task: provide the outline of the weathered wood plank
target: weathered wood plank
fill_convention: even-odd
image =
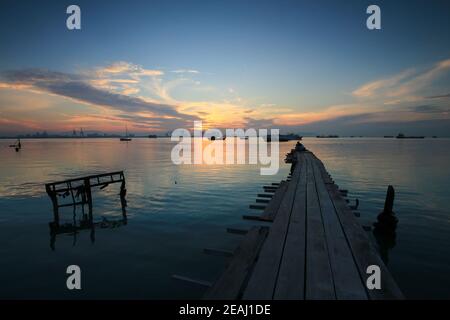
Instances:
[[[328,248],[325,237],[325,232],[322,219],[317,191],[316,187],[311,159],[307,159],[307,185],[306,206],[307,210],[306,227],[306,268],[305,299],[325,299],[329,300],[336,299],[331,268],[329,260]]]
[[[268,233],[268,227],[260,226],[256,226],[251,228],[237,249],[235,250],[234,255],[229,264],[224,272],[210,289],[205,294],[204,299],[215,299],[219,300],[226,299],[236,299],[240,298],[243,287],[262,245]]]
[[[332,272],[336,298],[348,300],[353,299],[364,300],[368,299],[365,288],[360,278],[357,267],[346,239],[324,181],[319,167],[318,158],[311,158],[320,207],[328,250],[329,259]]]
[[[273,299],[274,292],[285,241],[294,198],[300,172],[300,166],[297,166],[294,172],[292,181],[288,185],[285,196],[280,206],[268,236],[264,244],[247,286],[243,295],[243,299],[263,299],[268,300]]]
[[[305,295],[305,270],[306,248],[306,179],[307,169],[303,153],[297,153],[298,164],[300,167],[300,176],[296,191],[287,235],[276,287],[274,297],[274,299],[289,300],[295,300],[304,299]]]
[[[366,272],[368,266],[373,265],[379,266],[381,271],[381,290],[370,290],[366,289],[370,299],[403,299],[403,295],[373,245],[363,229],[352,213],[352,212],[340,196],[339,191],[336,185],[327,185],[328,190],[336,210],[338,216],[358,267],[361,279],[365,284],[368,277]]]

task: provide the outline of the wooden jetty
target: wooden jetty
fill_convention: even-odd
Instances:
[[[292,163],[290,181],[282,181],[275,190],[265,188],[271,196],[264,194],[263,199],[270,199],[260,216],[243,216],[247,219],[266,221],[273,221],[270,226],[254,226],[243,235],[243,240],[231,257],[226,268],[216,282],[209,287],[204,297],[206,299],[236,299],[267,300],[278,299],[287,300],[312,299],[343,300],[402,299],[403,295],[382,260],[373,244],[343,197],[347,193],[340,191],[320,160],[312,153],[303,148],[299,150],[292,150],[286,159]],[[366,284],[370,274],[367,269],[373,265],[379,266],[381,273],[381,289],[369,289]]]

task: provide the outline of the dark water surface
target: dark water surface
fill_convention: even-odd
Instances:
[[[12,142],[0,139],[0,298],[199,298],[204,291],[203,287],[170,278],[174,273],[213,282],[225,265],[224,258],[202,254],[203,247],[211,247],[232,250],[239,244],[240,236],[225,233],[226,227],[245,228],[254,223],[241,220],[241,215],[249,212],[248,205],[253,202],[262,185],[278,181],[286,177],[289,167],[281,161],[295,143],[280,143],[280,170],[276,176],[261,176],[257,165],[207,165],[175,166],[169,158],[174,144],[167,139],[135,139],[127,143],[112,139],[46,139],[22,141],[24,147],[18,154],[7,146]],[[392,184],[397,189],[394,209],[400,220],[395,246],[387,251],[388,266],[407,298],[450,298],[450,168],[450,139],[407,140],[358,138],[350,139],[326,139],[304,138],[304,144],[322,160],[339,186],[350,191],[350,198],[360,198],[361,223],[370,225],[383,206],[387,184]],[[50,199],[45,192],[44,183],[74,177],[115,170],[125,170],[128,194],[127,224],[110,228],[96,228],[94,244],[88,229],[74,235],[58,235],[52,251],[48,224],[53,218]],[[117,186],[111,186],[94,194],[94,219],[120,219],[122,215]],[[82,291],[73,292],[66,290],[66,267],[71,264],[80,265],[82,272]],[[62,211],[63,220],[71,222],[74,210],[67,208]]]

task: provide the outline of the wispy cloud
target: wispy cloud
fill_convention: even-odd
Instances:
[[[147,69],[142,67],[143,66],[138,65],[128,62],[122,61],[118,61],[120,62],[115,62],[107,66],[98,68],[95,71],[98,77],[103,77],[111,75],[126,75],[134,78],[138,80],[140,77],[147,76],[153,77],[154,76],[160,76],[164,74],[164,72],[160,70]]]
[[[443,99],[450,98],[450,92],[449,94],[445,94],[439,95],[429,96],[425,98],[429,99]]]
[[[277,127],[282,128],[307,127],[314,123],[326,125],[332,123],[353,126],[357,123],[364,123],[403,121],[415,121],[439,119],[447,119],[450,115],[446,101],[450,94],[436,94],[436,92],[448,92],[446,87],[441,85],[436,91],[435,83],[450,70],[450,59],[446,59],[427,68],[408,69],[395,75],[372,81],[362,85],[354,90],[347,103],[329,106],[325,105],[315,109],[299,106],[285,106],[276,101],[265,101],[259,98],[252,99],[240,94],[233,88],[225,85],[222,89],[202,84],[194,75],[199,71],[191,69],[179,69],[165,72],[122,61],[99,67],[74,73],[67,73],[43,69],[25,69],[0,72],[0,88],[41,94],[40,99],[51,96],[73,101],[61,105],[61,111],[50,120],[59,121],[69,127],[70,123],[100,125],[112,128],[123,127],[123,121],[128,121],[133,128],[168,130],[178,127],[190,127],[194,119],[203,119],[205,127],[231,128],[242,127]],[[11,111],[11,107],[21,103],[37,113],[38,108],[32,107],[33,102],[23,100],[7,101],[4,94],[0,96],[3,111],[15,117],[2,115],[3,119],[2,123],[10,127],[18,125],[19,113],[30,128],[37,128],[39,121],[44,121],[43,116],[34,122],[26,121],[26,107]],[[92,108],[74,110],[80,104]],[[60,105],[52,102],[53,111]],[[46,103],[41,103],[41,109],[46,107]]]
[[[353,96],[366,99],[370,98],[381,99],[396,99],[393,101],[402,101],[402,99],[415,100],[420,97],[421,91],[427,89],[441,76],[450,70],[450,58],[439,62],[424,70],[418,71],[414,69],[409,69],[391,77],[374,81],[363,85],[352,92]]]
[[[415,106],[410,108],[411,111],[419,113],[430,114],[448,114],[450,111],[450,107],[445,107],[430,105],[421,105],[419,106]]]
[[[378,95],[384,91],[393,87],[399,84],[403,80],[408,78],[414,74],[414,70],[407,70],[399,74],[388,78],[373,81],[363,85],[352,92],[355,97],[362,98],[368,98],[373,97]]]
[[[199,74],[200,72],[200,71],[193,69],[179,69],[171,71],[173,73],[182,74],[186,73],[195,74]]]
[[[142,123],[149,123],[153,117],[159,123],[164,124],[164,120],[169,125],[175,119],[177,123],[191,121],[198,118],[198,117],[177,111],[177,107],[173,105],[152,102],[140,97],[134,97],[126,94],[113,92],[95,87],[91,83],[92,79],[86,78],[81,75],[58,72],[42,69],[26,69],[24,70],[7,71],[0,74],[1,87],[6,88],[19,88],[22,90],[31,90],[63,97],[94,106],[97,106],[109,109],[118,113],[130,114],[135,115],[133,119]]]

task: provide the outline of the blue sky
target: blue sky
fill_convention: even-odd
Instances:
[[[450,40],[450,1],[151,1],[131,1],[39,1],[2,1],[0,12],[0,38],[2,45],[0,64],[0,133],[15,133],[40,130],[67,131],[71,127],[83,126],[88,130],[117,131],[127,121],[134,132],[162,131],[191,125],[192,119],[201,119],[210,126],[222,127],[259,125],[300,132],[384,135],[399,127],[412,133],[419,127],[421,134],[448,135],[450,79]],[[82,14],[82,30],[70,31],[65,27],[66,7],[71,4],[79,4]],[[366,28],[366,9],[372,3],[381,7],[382,29],[371,31]]]

